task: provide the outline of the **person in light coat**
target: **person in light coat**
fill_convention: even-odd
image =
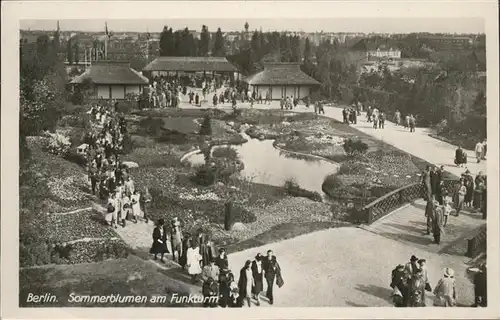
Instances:
[[[202,271],[200,264],[201,260],[202,262],[202,257],[200,253],[200,249],[199,248],[195,242],[192,242],[191,246],[192,247],[187,250],[187,260],[188,274],[191,275],[192,282],[195,283],[199,280],[199,277],[202,272]]]
[[[131,198],[132,213],[136,219],[140,217],[141,218],[143,218],[143,214],[141,209],[140,207],[141,197],[140,193],[136,190],[134,190],[134,191],[130,198]]]
[[[434,290],[435,298],[434,302],[434,306],[447,307],[452,307],[456,305],[457,296],[455,284],[454,271],[450,268],[446,268],[444,271],[444,276],[439,281]]]

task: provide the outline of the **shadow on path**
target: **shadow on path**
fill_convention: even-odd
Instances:
[[[350,307],[369,307],[368,305],[360,304],[350,301],[345,301],[346,305]]]
[[[379,298],[388,302],[392,304],[391,293],[392,295],[392,290],[388,288],[386,288],[374,285],[357,285],[356,290],[366,293]]]

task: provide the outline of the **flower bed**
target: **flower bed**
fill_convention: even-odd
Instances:
[[[111,238],[116,237],[116,233],[109,227],[104,225],[99,222],[99,217],[95,216],[91,209],[90,210],[64,215],[56,215],[54,214],[49,216],[48,223],[50,227],[49,234],[49,241],[56,243],[62,243],[85,238]]]

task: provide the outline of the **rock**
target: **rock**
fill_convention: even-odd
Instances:
[[[235,123],[232,121],[230,121],[225,124],[229,125],[227,126],[234,127]]]
[[[258,139],[262,141],[262,140],[266,140],[265,139],[264,135],[259,135]]]
[[[236,222],[236,224],[235,222],[231,228],[232,231],[243,231],[247,229],[247,228],[244,224],[240,222]]]
[[[217,181],[217,186],[224,186],[224,183],[220,181],[218,183]]]
[[[123,164],[124,165],[128,168],[138,168],[139,166],[136,162],[128,161],[124,161]]]

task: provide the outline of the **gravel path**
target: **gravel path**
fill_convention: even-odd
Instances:
[[[273,250],[282,268],[285,284],[281,289],[275,288],[275,307],[326,307],[359,306],[382,307],[392,306],[389,297],[391,291],[389,287],[391,270],[398,264],[405,264],[412,254],[427,259],[430,284],[434,287],[442,274],[443,267],[452,267],[456,272],[458,288],[459,303],[469,305],[473,302],[473,286],[465,277],[465,258],[456,256],[439,255],[415,248],[355,227],[345,227],[315,232],[280,242],[231,254],[229,257],[230,267],[237,276],[246,259],[252,259],[259,252],[264,254],[269,249]],[[428,296],[430,302],[433,296]],[[268,306],[267,302],[261,306]]]

